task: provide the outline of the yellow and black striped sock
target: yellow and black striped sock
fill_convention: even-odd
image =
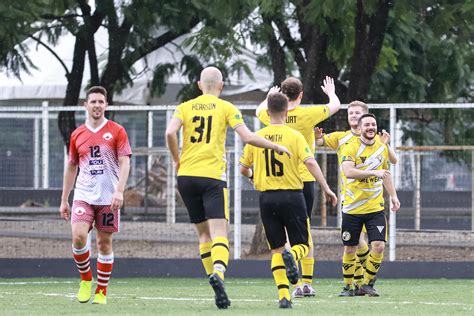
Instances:
[[[276,253],[272,255],[271,266],[273,276],[278,290],[278,294],[279,300],[285,298],[291,300],[289,289],[289,281],[286,274],[286,271],[282,255],[280,253]]]
[[[213,272],[213,265],[211,253],[212,246],[212,242],[208,242],[206,243],[201,243],[199,246],[200,255],[202,263],[204,267],[206,273],[209,277]]]
[[[315,263],[314,257],[310,256],[312,257],[305,257],[300,260],[301,264],[301,268],[302,278],[303,283],[312,284],[313,275],[314,269],[314,261]]]
[[[344,253],[342,261],[342,269],[344,281],[344,284],[348,285],[352,285],[354,274],[356,263],[356,254],[352,254]]]
[[[359,248],[358,248],[356,253],[362,267],[365,268],[366,264],[366,260],[369,254],[370,250],[367,244],[363,244],[365,245]]]
[[[372,251],[370,251],[369,256],[366,263],[366,267],[364,275],[364,279],[363,284],[367,285],[376,275],[379,270],[383,257],[383,253],[378,254]]]
[[[358,285],[358,286],[362,285],[363,280],[364,276],[364,269],[361,264],[360,260],[357,257],[356,260],[356,264],[354,274],[354,283]]]
[[[224,281],[224,274],[227,268],[228,263],[229,259],[229,243],[227,238],[223,237],[217,237],[213,239],[212,246],[211,254],[213,266],[213,273],[216,273]]]
[[[309,249],[309,248],[307,245],[303,244],[298,244],[291,247],[291,251],[293,255],[296,262],[300,261],[303,258],[307,256]]]

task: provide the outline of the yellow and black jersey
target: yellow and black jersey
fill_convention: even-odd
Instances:
[[[341,167],[341,156],[340,154],[343,148],[349,144],[354,140],[359,139],[360,135],[352,132],[352,130],[348,130],[343,132],[339,131],[324,135],[323,138],[323,146],[325,146],[336,150],[338,158],[338,166],[340,169],[341,191],[346,181],[346,178],[343,173]],[[380,140],[379,135],[376,135],[376,140]]]
[[[254,172],[254,183],[256,190],[260,191],[277,190],[300,190],[304,187],[299,168],[307,159],[313,158],[313,154],[305,139],[301,133],[285,125],[270,125],[256,132],[256,133],[270,141],[285,146],[293,155],[292,159],[285,154],[277,154],[274,150],[258,148],[248,144],[244,147],[243,153],[240,160],[240,164],[249,168],[253,166]]]
[[[178,176],[193,176],[206,177],[226,181],[226,171],[225,144],[227,127],[230,126],[234,129],[244,124],[242,116],[240,112],[234,105],[215,96],[205,94],[194,99],[183,103],[178,106],[175,111],[173,117],[182,121],[183,127],[183,145],[180,160],[180,167],[178,172]]]
[[[342,189],[342,194],[343,198],[342,205],[342,212],[350,214],[366,214],[376,212],[384,209],[383,186],[383,180],[375,176],[363,179],[346,179]],[[362,170],[373,170],[388,169],[388,150],[387,145],[383,144],[379,139],[375,138],[375,143],[371,145],[367,145],[358,138],[348,144],[341,150],[340,157],[341,164],[347,161],[351,161],[355,163],[355,168]]]
[[[303,135],[313,154],[315,150],[314,143],[315,141],[313,128],[319,123],[327,119],[330,115],[329,109],[327,105],[315,105],[306,107],[298,106],[288,111],[288,116],[286,121],[286,125],[298,131]],[[315,179],[306,168],[304,164],[300,164],[300,170],[303,181],[315,181]],[[270,123],[270,118],[266,109],[259,112],[258,117],[263,124],[268,126]]]

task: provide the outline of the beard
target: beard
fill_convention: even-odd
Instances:
[[[363,137],[369,140],[370,140],[374,139],[376,135],[376,131],[374,130],[368,130],[364,132],[363,133]],[[371,135],[369,135],[369,133],[374,133]]]

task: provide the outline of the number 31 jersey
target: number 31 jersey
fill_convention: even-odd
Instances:
[[[118,182],[119,174],[119,163],[118,158],[122,156],[130,156],[132,153],[125,129],[120,125],[107,119],[102,125],[93,130],[90,126],[84,124],[77,128],[71,135],[69,152],[69,164],[74,165],[79,165],[79,171],[74,192],[74,200],[84,201],[92,205],[110,205]]]
[[[229,126],[234,129],[244,124],[242,116],[238,109],[230,103],[212,95],[205,94],[177,106],[173,116],[181,121],[183,125],[183,142],[178,176],[194,176],[211,178],[226,181],[226,171],[225,144],[227,127]]]

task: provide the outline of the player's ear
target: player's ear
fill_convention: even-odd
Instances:
[[[203,89],[202,90],[202,85],[201,81],[198,81],[197,84],[200,90],[202,91]]]

